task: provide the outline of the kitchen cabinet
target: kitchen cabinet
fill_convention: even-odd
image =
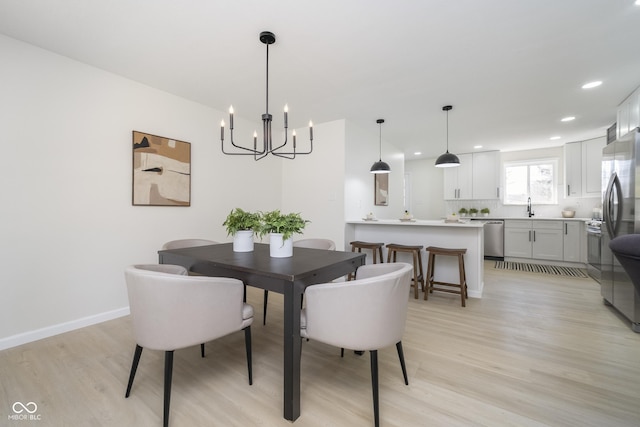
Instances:
[[[601,197],[601,170],[602,150],[606,143],[606,136],[585,141],[565,144],[564,149],[565,197]]]
[[[505,256],[509,257],[528,258],[559,261],[563,261],[563,221],[547,220],[505,220]]]
[[[532,254],[531,234],[532,228],[532,220],[505,220],[504,237],[504,253],[506,257],[531,258]]]
[[[473,168],[472,173],[472,198],[478,200],[491,200],[500,198],[499,184],[500,174],[500,160],[498,151],[489,151],[485,152],[473,153],[472,157],[473,161],[472,164]]]
[[[490,152],[484,152],[458,155],[460,162],[460,167],[448,168],[444,169],[444,192],[445,200],[490,200],[499,198],[499,151],[492,151]]]
[[[582,142],[575,142],[573,143],[564,144],[565,174],[565,192],[566,197],[582,197]]]
[[[583,229],[583,223],[579,221],[564,221],[563,228],[564,226],[563,243],[563,260],[570,262],[582,262],[581,252],[582,246],[581,241],[581,237]]]
[[[640,127],[640,86],[631,94],[618,106],[616,115],[617,117],[617,138],[620,138],[636,127]]]
[[[445,168],[443,180],[444,184],[444,192],[445,200],[467,200],[472,199],[472,167],[472,154],[462,154],[457,156],[460,160],[460,166],[456,167]]]

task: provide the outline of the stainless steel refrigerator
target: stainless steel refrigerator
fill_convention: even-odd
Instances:
[[[635,212],[640,208],[640,183],[636,184],[636,179],[640,179],[640,128],[636,128],[621,138],[609,144],[603,149],[602,172],[603,204],[603,216],[601,249],[601,293],[606,303],[613,305],[618,311],[631,321],[632,329],[636,332],[640,332],[640,299],[634,291],[634,286],[630,279],[609,248],[609,241],[618,236],[626,234],[640,233],[640,215],[636,216]]]

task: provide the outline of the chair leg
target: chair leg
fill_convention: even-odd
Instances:
[[[379,410],[378,375],[378,369],[377,350],[371,350],[370,353],[371,372],[373,395],[374,417],[374,423],[375,427],[379,427]]]
[[[164,390],[164,409],[163,426],[168,427],[169,419],[170,402],[171,390],[172,377],[173,357],[173,351],[165,351],[165,367]]]
[[[263,325],[266,325],[267,305],[268,303],[268,290],[264,290],[263,312]]]
[[[126,391],[125,398],[129,397],[132,386],[139,362],[143,348],[136,344],[136,346],[129,379],[128,384]]]
[[[404,377],[405,385],[409,385],[405,362],[404,357],[403,349],[401,341],[399,341],[396,345],[398,356],[400,361],[403,374]]]
[[[201,345],[201,357],[204,358],[205,356],[205,345],[203,342]]]
[[[341,357],[344,357],[344,348],[341,348]]]
[[[249,385],[252,385],[252,359],[251,330],[249,325],[248,327],[244,328],[245,336],[245,340],[246,354],[248,370]]]

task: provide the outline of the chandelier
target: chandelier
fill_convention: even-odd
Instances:
[[[259,40],[266,45],[266,111],[262,116],[262,140],[261,149],[258,148],[257,131],[253,135],[253,148],[249,148],[235,143],[233,138],[234,120],[234,111],[232,105],[229,109],[229,119],[230,139],[231,145],[237,149],[236,151],[225,151],[224,138],[224,130],[225,126],[224,119],[221,123],[221,147],[223,154],[230,155],[248,155],[253,156],[256,161],[265,157],[269,154],[280,157],[289,159],[293,159],[298,155],[303,155],[310,154],[313,149],[313,125],[311,121],[309,123],[309,138],[310,142],[308,151],[298,151],[297,146],[295,129],[292,132],[292,146],[293,150],[286,146],[288,142],[288,105],[284,106],[284,142],[280,145],[274,147],[272,136],[272,116],[269,112],[269,45],[274,44],[276,39],[274,34],[268,31],[260,32]]]

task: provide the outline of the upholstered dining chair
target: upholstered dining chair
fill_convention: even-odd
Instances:
[[[316,249],[335,250],[336,246],[334,242],[330,239],[314,238],[306,238],[308,239],[303,239],[293,242],[293,246],[296,247]],[[266,320],[268,300],[268,290],[264,290],[263,307],[263,325],[266,325]]]
[[[168,427],[174,351],[216,339],[241,330],[245,331],[245,342],[249,384],[252,385],[251,325],[253,321],[253,307],[243,302],[243,284],[240,280],[228,278],[200,276],[189,276],[186,269],[180,266],[156,264],[128,266],[125,270],[125,277],[127,286],[134,336],[136,345],[125,397],[129,397],[143,348],[165,351],[163,426]]]
[[[215,241],[204,239],[200,239],[190,238],[188,239],[182,239],[174,240],[164,243],[162,247],[163,250],[178,249],[191,247],[204,246],[220,243]]]
[[[357,270],[356,280],[313,285],[307,288],[305,292],[306,305],[301,314],[301,337],[321,342],[338,347],[370,351],[370,357],[375,427],[379,427],[379,406],[377,350],[395,344],[403,373],[405,384],[409,385],[401,340],[404,332],[407,313],[408,300],[407,296],[411,286],[412,266],[406,263],[366,264]]]

